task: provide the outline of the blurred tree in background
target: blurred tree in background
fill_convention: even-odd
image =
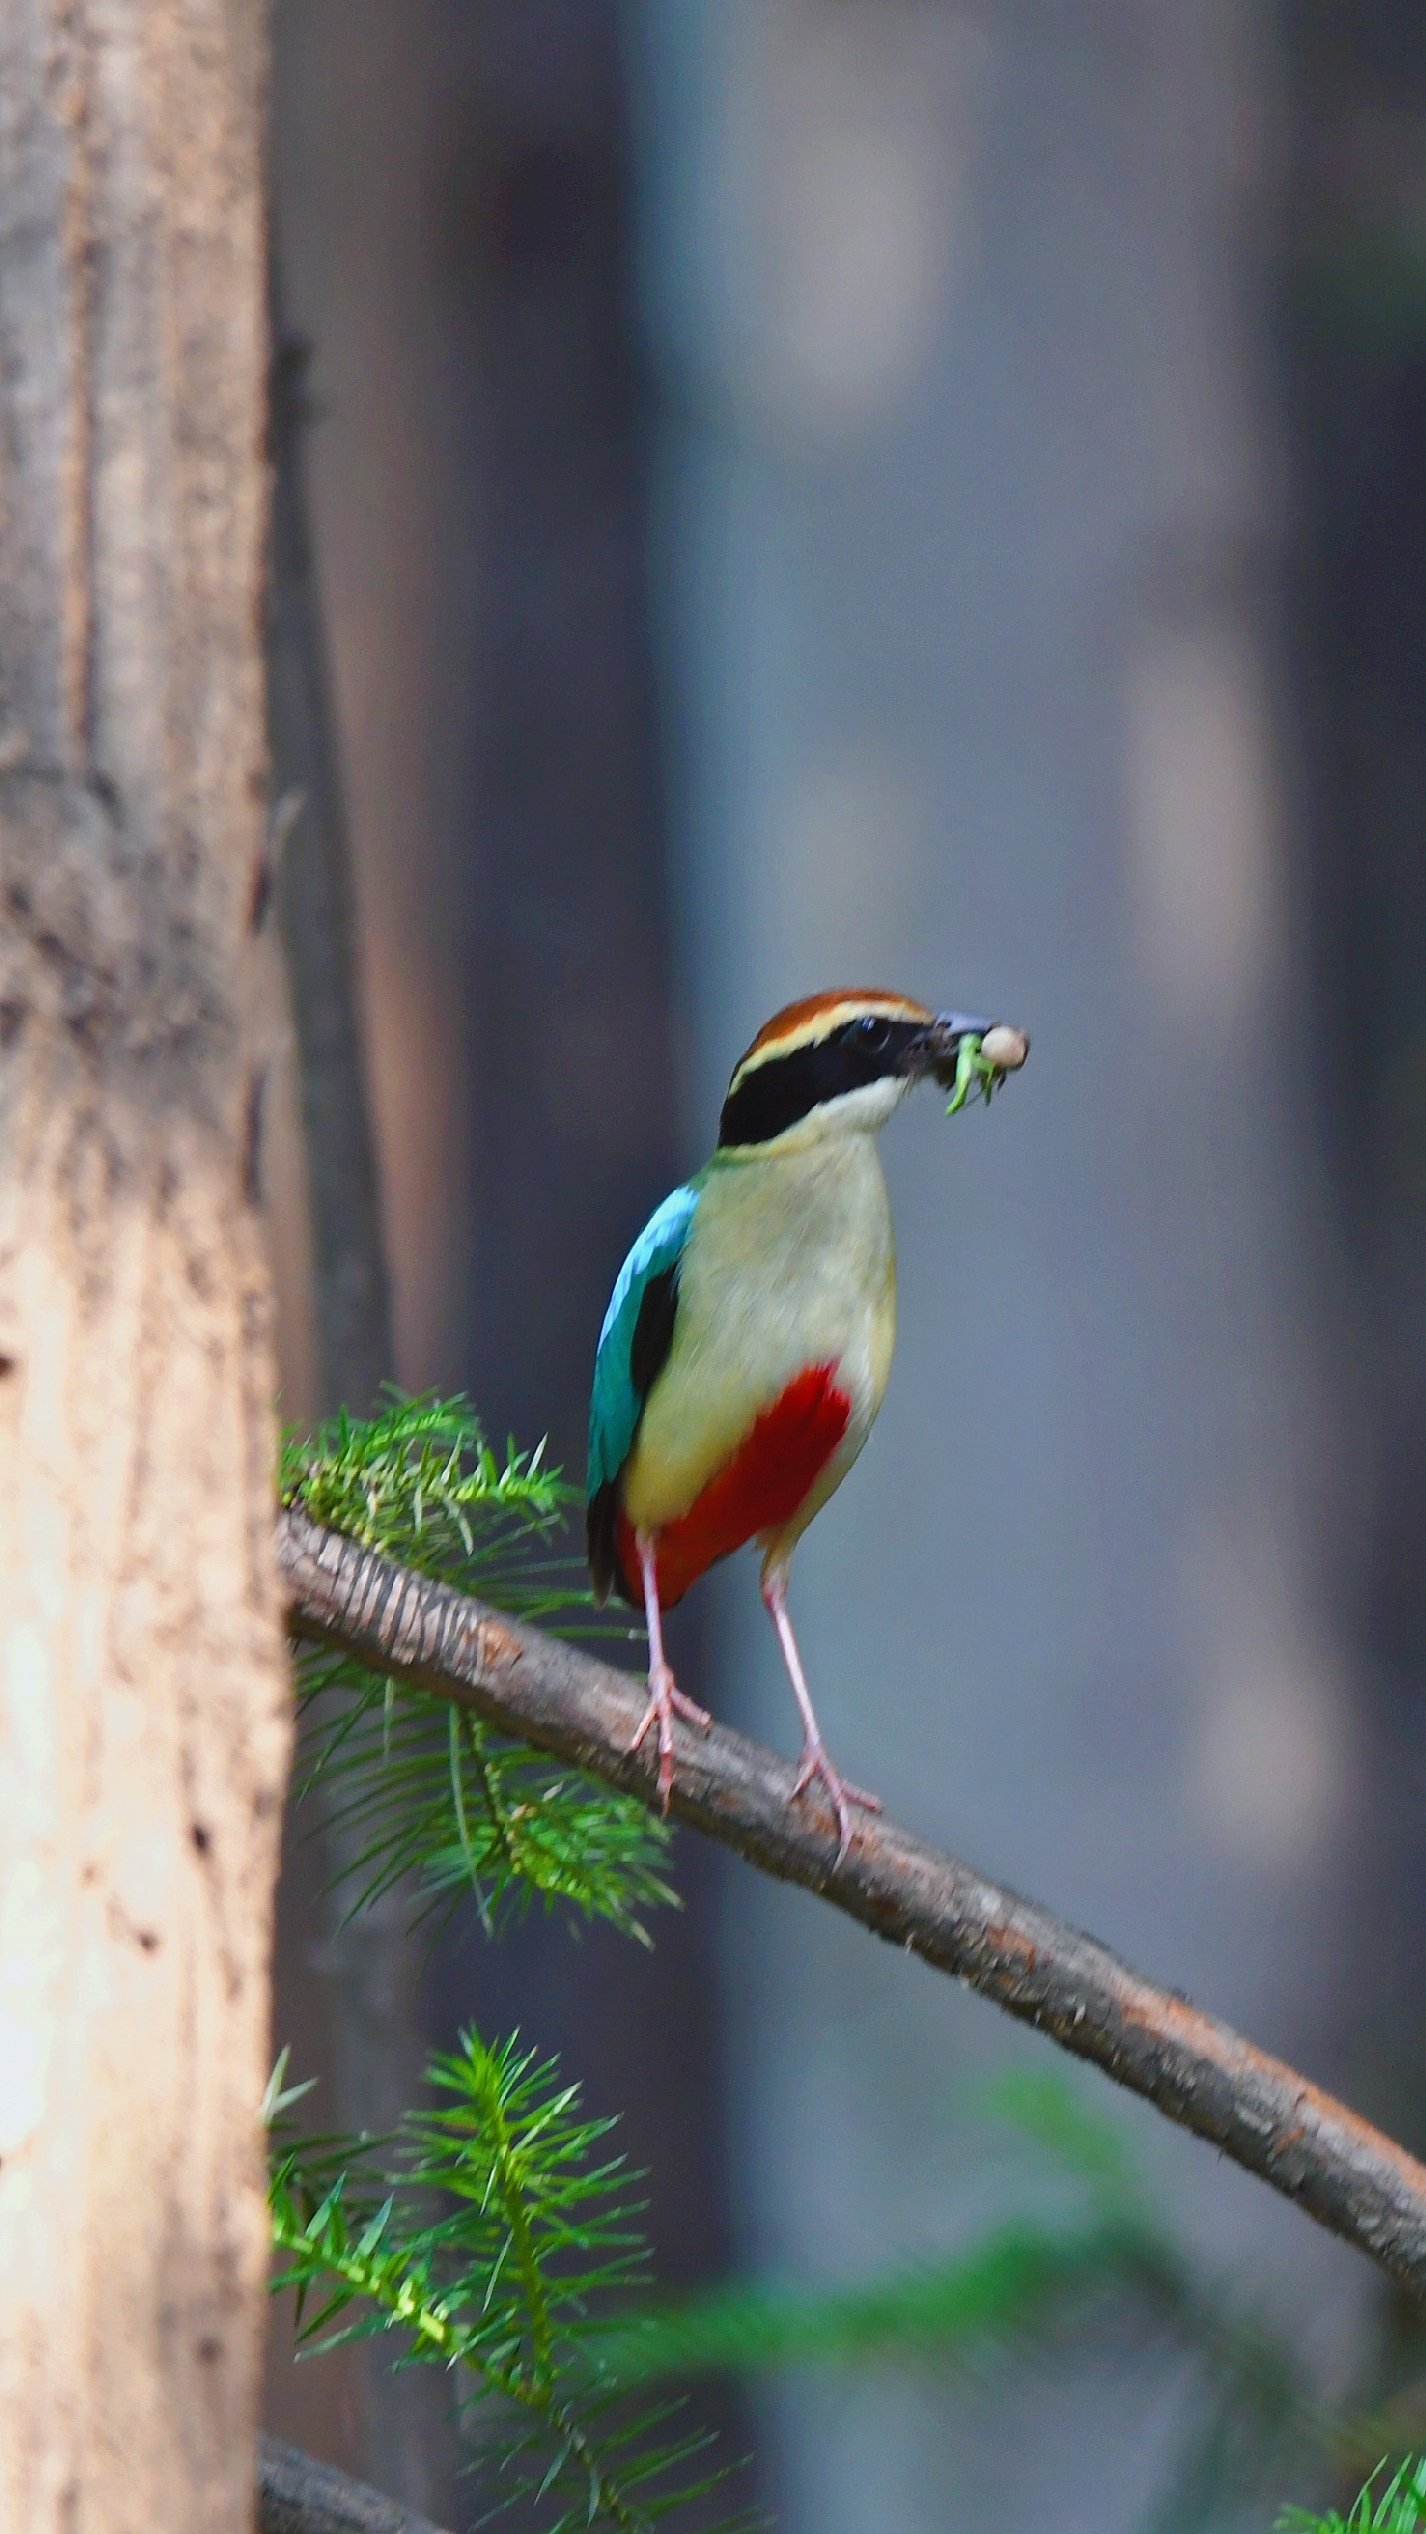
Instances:
[[[492,1433],[549,1434],[552,1458],[580,1470],[592,1340],[621,1243],[681,1168],[661,774],[644,575],[648,491],[648,388],[636,329],[631,136],[620,11],[606,0],[283,0],[275,13],[274,208],[286,338],[306,477],[275,625],[282,689],[273,698],[279,793],[296,784],[325,823],[321,845],[305,814],[288,843],[284,920],[309,970],[330,957],[306,876],[342,858],[335,905],[349,910],[348,1010],[362,1013],[367,1090],[376,1119],[395,1360],[344,1358],[327,1333],[322,1190],[309,1182],[301,1151],[314,1067],[349,1064],[329,1030],[315,1051],[302,1018],[302,975],[293,967],[297,1077],[279,1082],[270,1186],[278,1223],[285,1416],[305,1424],[339,1404],[369,1405],[371,1364],[415,1388],[468,1389]],[[713,2276],[727,2264],[711,1897],[717,1870],[699,1857],[685,1871],[689,1908],[665,1924],[649,1956],[597,1929],[575,1950],[561,1928],[523,1925],[494,1955],[481,1950],[478,2009],[497,2031],[526,2023],[539,1996],[539,2034],[612,2110],[651,2032],[659,2045],[632,2104],[630,2158],[651,2173],[660,2272],[675,2285]],[[313,1945],[323,1879],[317,1847],[288,1850],[279,1976],[280,2032],[300,2034],[335,2089],[329,2117],[380,2128],[401,2100],[426,2041],[452,2042],[471,2013],[471,1945],[401,1953],[394,1894],[375,1934],[362,1921]],[[392,2429],[342,2362],[294,2376],[276,2348],[270,2415],[287,2431],[439,2516],[451,2459],[430,2434],[429,2386],[396,2396],[418,2428]],[[347,1179],[326,1155],[332,1197],[350,1205]],[[286,750],[275,716],[308,716]]]
[[[628,66],[664,14],[589,7],[335,7],[287,0],[279,13],[279,201],[301,327],[312,334],[319,547],[344,654],[345,746],[364,823],[356,893],[395,1267],[397,1362],[410,1383],[468,1384],[497,1431],[553,1432],[555,1455],[575,1469],[587,1355],[621,1239],[675,1175],[690,972],[712,953],[666,913],[675,870],[659,770],[690,747],[686,696],[660,732],[643,574],[645,541],[670,495],[669,426],[697,403],[698,462],[720,486],[756,462],[793,494],[762,512],[767,575],[829,484],[844,497],[846,534],[880,550],[896,525],[856,458],[828,442],[797,476],[787,414],[759,440],[706,365],[650,380],[634,263],[668,206],[639,202]],[[1185,220],[1269,231],[1244,361],[1280,435],[1287,482],[1276,537],[1208,561],[1208,600],[1266,630],[1288,800],[1287,920],[1316,1151],[1270,1150],[1272,1170],[1323,1169],[1345,1276],[1317,1296],[1348,1365],[1329,1591],[1345,1620],[1368,1819],[1345,1828],[1330,1913],[1353,1983],[1323,1959],[1311,2009],[1346,2056],[1349,2090],[1389,2128],[1419,2144],[1420,2021],[1411,2004],[1420,1917],[1422,1320],[1419,1297],[1423,943],[1421,226],[1422,28],[1409,0],[1323,1],[1257,16],[1207,8],[1183,37],[1203,83],[1237,81],[1219,119],[1238,156],[1217,193],[1187,194]],[[725,2111],[716,1935],[697,1893],[688,1923],[646,1966],[597,1937],[578,1958],[531,1927],[478,1974],[492,2031],[540,2010],[540,2034],[612,2109],[642,2068],[634,2156],[653,2165],[659,2262],[671,2284],[715,2276],[730,2259],[724,2163],[739,2158],[739,2240],[766,2238],[749,2171],[750,2096]],[[1069,50],[1084,122],[1054,127],[1065,149],[1101,130],[1112,153],[1136,68],[1176,49],[1150,6],[977,14],[935,6],[887,13],[888,33],[941,28],[967,79],[999,98],[998,148],[1024,151],[1053,56]],[[1038,346],[1003,361],[992,331],[990,363],[955,394],[1010,464],[1028,399],[1055,391]],[[1364,2388],[1414,2376],[1414,2324],[1390,2297],[1351,2329]],[[1015,228],[1008,268],[1049,328],[1080,280]],[[467,2009],[468,1974],[444,1956],[401,2011],[448,2043]],[[873,693],[894,674],[861,623],[837,631]],[[1116,276],[1121,246],[1102,205],[1073,241]],[[1047,595],[1008,548],[991,577],[1029,614]],[[706,891],[727,929],[742,901],[698,829]],[[796,358],[811,360],[821,304],[783,309]],[[766,662],[767,729],[805,668]],[[288,1380],[291,1414],[330,1404],[343,1385]],[[1182,342],[1155,337],[1166,409],[1178,394]],[[1066,461],[1056,521],[1100,491]],[[1083,397],[1106,363],[1089,290]],[[352,2459],[365,2432],[351,2410],[320,2433]],[[697,169],[707,133],[685,97],[684,161]],[[781,907],[790,882],[768,856],[759,902]],[[312,1994],[295,1937],[287,1951],[289,1993]],[[944,568],[925,485],[927,572]],[[1048,694],[1091,719],[1103,696]],[[809,914],[805,871],[785,931]],[[967,443],[934,452],[943,477]],[[1203,100],[1185,80],[1184,129]],[[1054,902],[1053,836],[1040,875]],[[1026,1792],[1027,1836],[1046,1829]]]

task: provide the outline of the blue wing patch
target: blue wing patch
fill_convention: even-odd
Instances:
[[[679,1187],[661,1204],[635,1242],[617,1278],[600,1333],[590,1405],[587,1489],[590,1500],[616,1480],[632,1447],[643,1408],[647,1380],[641,1388],[635,1378],[634,1347],[641,1309],[651,1282],[675,1269],[686,1244],[699,1196],[697,1185]]]

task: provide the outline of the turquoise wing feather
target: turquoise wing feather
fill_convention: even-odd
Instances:
[[[639,1236],[619,1272],[600,1333],[590,1403],[587,1482],[589,1556],[597,1597],[602,1601],[610,1589],[622,1588],[615,1547],[617,1480],[633,1446],[648,1390],[671,1341],[676,1271],[691,1230],[700,1192],[697,1183],[678,1188],[662,1203]],[[661,1348],[657,1362],[650,1362],[648,1305],[663,1300]]]
[[[699,1198],[696,1187],[679,1187],[662,1203],[639,1236],[619,1272],[600,1333],[594,1373],[589,1426],[588,1493],[616,1479],[635,1439],[646,1389],[636,1387],[633,1371],[634,1338],[648,1287],[654,1279],[676,1268],[686,1244]]]

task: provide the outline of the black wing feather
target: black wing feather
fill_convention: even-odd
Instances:
[[[676,1264],[650,1278],[642,1297],[630,1351],[630,1369],[633,1388],[641,1402],[646,1400],[671,1351],[677,1310],[678,1268]]]

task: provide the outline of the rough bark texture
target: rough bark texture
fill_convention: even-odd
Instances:
[[[723,1727],[704,1733],[676,1725],[672,1812],[767,1872],[816,1892],[889,1942],[958,1977],[1226,2153],[1426,2299],[1426,2166],[1298,2073],[1182,1998],[1145,1981],[1100,1944],[877,1815],[859,1813],[847,1858],[837,1862],[837,1827],[824,1800],[792,1803],[792,1766]],[[404,1570],[288,1509],[279,1519],[278,1554],[290,1625],[297,1634],[343,1647],[372,1667],[468,1704],[489,1721],[654,1804],[658,1754],[628,1747],[646,1701],[640,1682],[473,1600]]]
[[[0,2268],[0,2523],[12,2534],[232,2534],[252,2521],[252,2436],[267,2238],[257,2106],[266,2063],[269,1917],[289,1724],[271,1542],[273,1375],[268,1279],[253,1195],[259,1108],[244,1038],[248,947],[266,787],[260,664],[264,298],[259,173],[265,30],[258,0],[10,0],[0,14],[0,890]]]

